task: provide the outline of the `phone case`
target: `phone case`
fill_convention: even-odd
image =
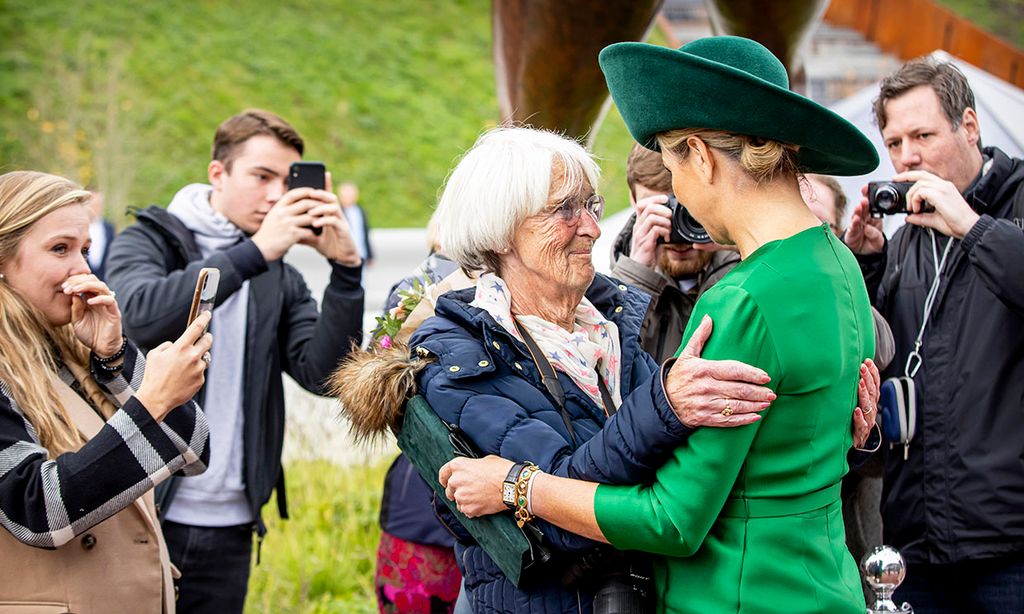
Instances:
[[[215,302],[217,289],[219,282],[219,269],[215,268],[204,268],[199,271],[186,326],[194,321],[201,311],[206,310],[212,310]]]

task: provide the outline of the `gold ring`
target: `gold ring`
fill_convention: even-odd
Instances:
[[[734,413],[732,408],[730,407],[732,406],[726,406],[721,412],[722,415],[727,417],[732,415]]]

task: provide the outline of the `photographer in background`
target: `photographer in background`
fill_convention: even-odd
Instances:
[[[611,276],[636,287],[652,297],[641,332],[641,346],[659,362],[675,355],[681,343],[683,333],[697,298],[740,262],[739,254],[733,250],[719,248],[716,244],[666,243],[672,228],[672,211],[666,204],[672,191],[671,174],[664,165],[660,154],[635,143],[627,161],[626,177],[630,193],[630,204],[635,211],[615,241]]]
[[[898,443],[886,457],[882,509],[884,542],[898,548],[908,563],[909,575],[895,595],[921,612],[1024,612],[1024,425],[1024,277],[1019,268],[1024,259],[1024,231],[1012,221],[1024,195],[1024,163],[992,147],[982,148],[973,94],[963,74],[951,64],[917,58],[883,80],[873,111],[897,175],[892,181],[914,183],[906,194],[907,222],[888,243],[881,230],[881,220],[871,217],[866,197],[857,205],[844,240],[858,257],[873,301],[893,328],[897,355],[882,377],[909,376],[915,388],[916,433],[906,447]]]
[[[285,411],[282,373],[287,373],[306,390],[323,395],[326,379],[354,342],[361,341],[364,294],[360,284],[362,262],[327,177],[325,191],[307,187],[288,189],[289,166],[301,160],[305,141],[283,118],[263,110],[249,110],[225,120],[217,129],[207,170],[209,183],[184,186],[165,209],[155,206],[137,213],[137,222],[114,239],[108,272],[110,284],[120,296],[126,333],[142,346],[151,348],[182,334],[199,268],[216,267],[222,272],[210,329],[218,336],[201,402],[209,409],[211,450],[209,469],[203,476],[169,480],[157,495],[171,559],[182,572],[178,612],[240,613],[243,609],[249,575],[253,531],[261,540],[266,531],[260,511],[276,488],[278,511],[288,518],[281,455],[284,438]],[[319,309],[301,273],[282,259],[295,244],[309,245],[329,261],[332,272]]]

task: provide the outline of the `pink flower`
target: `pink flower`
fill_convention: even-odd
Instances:
[[[392,346],[392,338],[388,335],[384,335],[379,339],[379,344],[382,348],[386,349],[390,349]]]

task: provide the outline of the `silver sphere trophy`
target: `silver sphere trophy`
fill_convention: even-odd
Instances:
[[[908,603],[904,603],[898,608],[892,600],[892,596],[897,587],[903,582],[906,572],[904,560],[897,550],[889,546],[881,545],[865,556],[861,563],[861,567],[865,580],[875,595],[875,604],[869,604],[865,614],[877,614],[896,613],[913,614],[913,609]]]

